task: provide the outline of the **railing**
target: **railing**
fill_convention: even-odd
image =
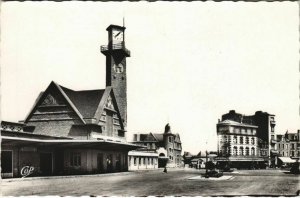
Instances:
[[[271,120],[270,123],[271,126],[275,126],[276,124],[277,123],[273,120]]]
[[[272,139],[271,142],[271,144],[276,144],[277,142],[277,141]]]
[[[272,149],[271,148],[271,153],[274,154],[278,154],[280,152],[278,150]]]
[[[119,43],[111,45],[102,45],[100,48],[101,52],[105,52],[111,50],[116,50],[120,49],[126,51],[124,52],[130,56],[130,52],[127,48],[126,50],[125,44],[126,43],[122,42],[120,43]]]

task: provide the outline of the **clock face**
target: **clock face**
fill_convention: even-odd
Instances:
[[[113,68],[116,73],[122,73],[124,70],[124,65],[123,67],[122,63],[118,63],[120,64],[115,65],[117,64],[114,64]]]
[[[115,41],[122,42],[123,40],[123,31],[121,30],[113,30],[112,35],[112,39]]]

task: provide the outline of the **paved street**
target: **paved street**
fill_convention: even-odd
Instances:
[[[45,178],[35,178],[2,180],[2,196],[9,196],[32,195],[59,195],[63,196],[70,195],[75,196],[90,195],[94,196],[98,195],[105,196],[145,196],[149,195],[164,196],[192,196],[201,195],[201,196],[228,195],[296,195],[297,190],[300,190],[299,183],[299,177],[295,175],[285,173],[280,170],[244,170],[237,173],[231,173],[225,175],[233,175],[233,179],[220,181],[202,180],[189,180],[189,178],[197,176],[205,170],[185,169],[170,169],[166,175],[162,170],[143,172],[133,172],[121,173],[98,175],[84,176]]]

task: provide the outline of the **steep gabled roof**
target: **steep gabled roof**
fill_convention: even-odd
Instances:
[[[146,136],[147,137],[143,140],[146,141],[148,141],[151,142],[149,141],[153,142],[157,142],[158,141],[151,132]]]
[[[151,134],[154,136],[157,141],[162,142],[164,138],[163,134],[155,133]]]
[[[39,97],[37,98],[33,107],[25,120],[25,124],[29,120],[32,115],[37,107],[41,104],[46,97],[50,89],[54,89],[64,98],[67,103],[74,111],[78,116],[83,123],[84,124],[90,121],[84,119],[94,119],[96,124],[98,123],[104,108],[107,99],[111,96],[116,112],[121,121],[121,117],[113,91],[112,87],[106,87],[106,89],[90,90],[75,91],[68,88],[62,86],[52,81],[45,91],[40,93]],[[123,122],[120,122],[123,129]]]
[[[181,143],[180,137],[178,133],[174,134],[176,135],[175,138],[175,142],[180,143]]]
[[[34,112],[37,108],[43,101],[46,97],[48,93],[49,93],[51,89],[54,89],[58,91],[64,99],[74,111],[83,123],[85,124],[85,120],[84,122],[82,115],[81,115],[78,110],[72,102],[64,92],[60,86],[56,83],[53,81],[52,81],[45,91],[40,93],[33,106],[26,118],[24,122],[27,123],[33,114]]]
[[[80,113],[83,117],[84,118],[93,118],[100,102],[104,93],[105,89],[94,90],[90,90],[76,91],[60,86],[62,89],[73,103],[76,107]]]

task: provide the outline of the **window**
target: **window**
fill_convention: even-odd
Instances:
[[[13,155],[12,151],[2,151],[1,154],[1,170],[2,168],[1,172],[4,173],[12,173],[13,171],[12,165],[13,161]]]
[[[148,164],[149,166],[150,164],[150,158],[147,158]]]
[[[233,147],[233,155],[237,155],[237,147]]]
[[[155,149],[155,143],[152,143],[152,149]]]
[[[172,138],[173,137],[169,136],[169,142],[172,143]]]
[[[153,165],[153,158],[151,158],[151,165]]]
[[[243,137],[240,137],[240,144],[243,144]]]
[[[169,149],[169,153],[172,153],[172,149],[170,147]]]
[[[122,137],[126,136],[125,135],[124,131],[120,130],[118,130],[118,136]]]
[[[141,158],[139,158],[139,165],[141,165]]]
[[[255,143],[253,136],[251,139],[251,144],[254,145],[255,144],[254,141]]]
[[[134,158],[134,166],[138,165],[137,164],[137,160],[135,156]]]
[[[252,146],[251,151],[251,155],[255,155],[255,150]]]
[[[244,138],[246,139],[246,144],[249,144],[249,137]]]
[[[243,147],[240,147],[240,155],[243,155],[244,154],[244,150]]]
[[[105,121],[106,121],[106,116],[102,115],[100,119],[100,120]]]
[[[234,136],[233,139],[233,143],[236,144],[237,142],[237,136]]]
[[[72,152],[70,156],[70,165],[73,166],[81,166],[81,157],[80,153],[74,153]]]

